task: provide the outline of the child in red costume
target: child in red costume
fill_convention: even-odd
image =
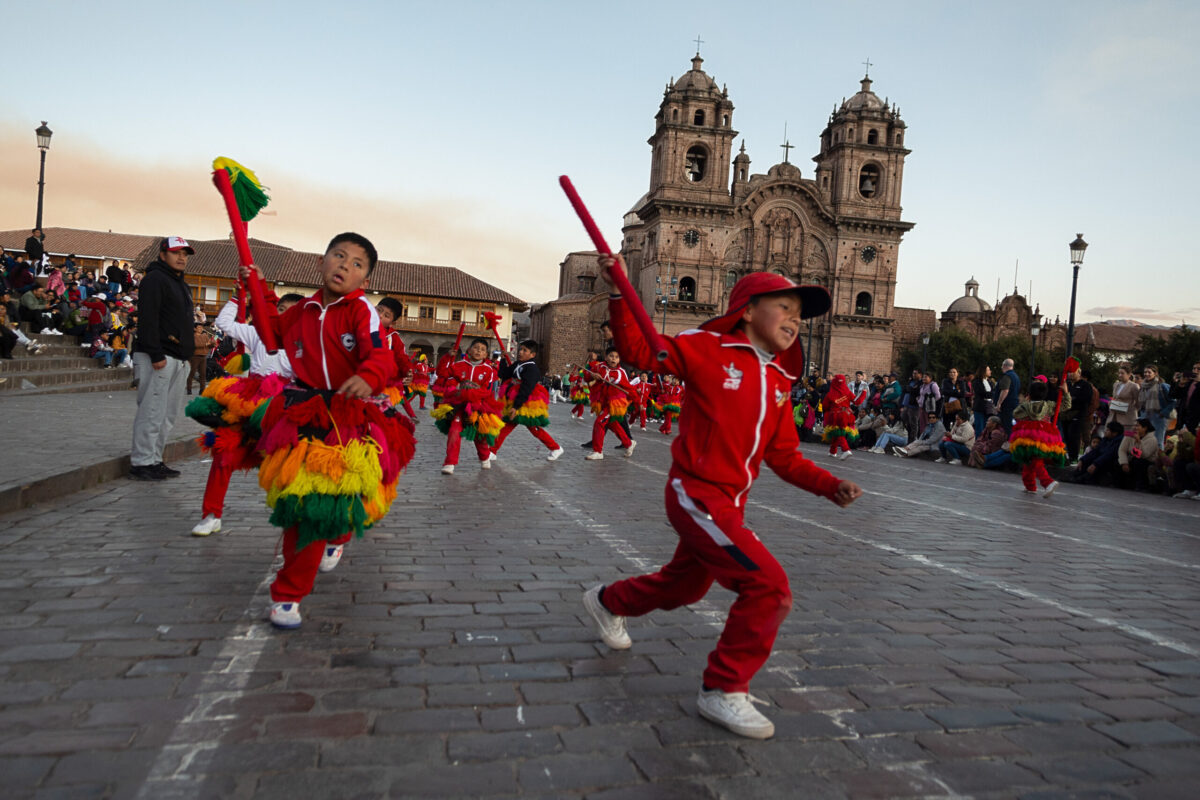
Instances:
[[[824,413],[823,418],[824,423],[823,442],[830,443],[830,456],[844,460],[852,455],[852,446],[859,440],[856,425],[856,418],[853,408],[855,396],[849,387],[845,375],[839,374],[832,379],[829,390],[823,402]]]
[[[789,391],[804,362],[798,335],[802,318],[824,315],[831,305],[828,293],[821,287],[801,286],[775,273],[757,272],[742,278],[732,290],[726,315],[703,323],[701,331],[662,339],[668,356],[658,363],[622,297],[610,298],[610,314],[617,344],[634,365],[670,371],[685,380],[689,388],[687,415],[672,446],[673,461],[666,490],[667,516],[680,538],[672,560],[658,572],[595,587],[584,594],[584,605],[606,645],[617,650],[632,646],[623,618],[695,603],[705,596],[714,581],[737,593],[723,632],[705,670],[697,707],[701,716],[750,738],[769,738],[775,726],[754,708],[748,697],[748,682],[769,657],[776,634],[792,602],[785,572],[743,520],[746,498],[763,460],[784,480],[846,507],[862,494],[857,485],[837,478],[811,463],[799,451]],[[611,257],[601,256],[601,270],[607,279]]]
[[[1014,410],[1014,426],[1010,438],[1010,453],[1013,461],[1021,466],[1022,479],[1025,493],[1036,494],[1039,480],[1044,489],[1043,497],[1047,498],[1053,495],[1058,487],[1058,482],[1051,477],[1045,466],[1046,461],[1060,467],[1066,464],[1067,454],[1056,420],[1059,398],[1048,399],[1048,384],[1043,380],[1036,380],[1031,385],[1028,398]],[[1070,393],[1059,390],[1062,408],[1071,409]],[[1068,372],[1073,372],[1079,367],[1076,363]]]
[[[430,368],[427,358],[424,353],[414,347],[414,351],[417,355],[412,367],[412,377],[409,386],[409,399],[413,396],[419,396],[419,409],[424,410],[427,396],[429,392],[430,382]]]
[[[375,249],[368,239],[352,232],[336,235],[318,263],[322,285],[316,293],[280,316],[272,312],[267,319],[286,352],[296,379],[264,409],[259,446],[264,458],[258,476],[272,510],[271,522],[284,528],[282,548],[284,562],[269,590],[273,603],[269,620],[278,628],[295,628],[301,625],[299,602],[311,592],[318,571],[327,572],[339,563],[345,542],[385,516],[395,495],[399,475],[414,453],[411,427],[393,412],[380,395],[396,374],[396,356],[382,346],[379,316],[361,289],[378,260]],[[254,267],[241,271],[248,278]]]
[[[474,442],[481,467],[490,470],[493,457],[491,448],[504,425],[499,416],[503,409],[492,393],[492,385],[497,379],[497,371],[488,359],[488,341],[476,337],[467,349],[466,358],[449,364],[445,374],[443,403],[432,412],[436,425],[441,432],[447,435],[446,457],[442,469],[443,474],[453,474],[459,458],[461,440],[465,438]]]
[[[229,301],[216,318],[215,325],[224,334],[237,341],[250,351],[248,376],[219,378],[208,382],[201,396],[187,406],[188,415],[215,428],[201,437],[201,446],[211,454],[212,458],[202,504],[202,520],[191,529],[194,536],[207,536],[221,531],[224,501],[234,469],[256,469],[262,460],[257,451],[257,424],[248,431],[245,424],[261,404],[269,402],[294,376],[285,351],[268,354],[254,325],[236,321],[238,302],[236,298]],[[306,298],[297,294],[288,294],[275,303],[279,314]]]
[[[641,372],[639,376],[639,381],[634,388],[638,409],[638,416],[641,430],[645,432],[648,412],[651,403],[654,387],[647,372]]]
[[[606,429],[614,432],[624,448],[625,458],[631,457],[636,444],[625,432],[619,421],[627,412],[633,388],[627,373],[621,366],[620,355],[616,347],[610,347],[606,352],[604,365],[593,362],[591,370],[593,381],[591,390],[593,407],[598,408],[592,431],[592,452],[585,456],[586,460],[603,460],[603,446]]]
[[[664,383],[664,388],[660,398],[660,406],[662,410],[664,422],[658,430],[665,435],[669,435],[672,431],[673,421],[678,417],[682,410],[683,388],[678,377],[674,376],[666,376]]]
[[[498,371],[501,379],[506,381],[501,393],[505,400],[504,426],[492,449],[493,458],[500,449],[503,443],[518,424],[525,426],[535,438],[550,450],[547,460],[556,461],[564,451],[545,429],[550,423],[548,412],[549,393],[541,382],[542,374],[535,361],[539,349],[536,340],[525,340],[518,347],[517,364],[501,364]]]
[[[574,404],[570,414],[572,418],[582,422],[584,416],[585,408],[590,404],[590,388],[584,372],[581,368],[573,377],[571,381],[570,400]]]
[[[405,385],[405,380],[412,370],[412,363],[408,356],[403,342],[398,331],[393,328],[395,321],[403,315],[403,306],[399,301],[386,296],[375,306],[379,316],[382,335],[381,340],[384,347],[392,351],[396,362],[396,375],[384,390],[393,405],[402,405],[411,421],[416,422],[417,418],[411,404]]]

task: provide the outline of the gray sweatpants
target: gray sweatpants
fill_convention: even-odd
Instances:
[[[138,380],[137,399],[138,407],[133,425],[131,459],[131,465],[135,467],[149,466],[162,462],[164,449],[170,432],[178,418],[182,409],[186,379],[189,371],[188,361],[166,356],[166,366],[158,370],[154,369],[147,354],[139,352],[133,355],[134,373]]]

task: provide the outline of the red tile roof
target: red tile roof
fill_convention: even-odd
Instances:
[[[1091,348],[1118,353],[1131,353],[1136,350],[1138,339],[1142,336],[1151,336],[1161,339],[1170,337],[1171,330],[1146,326],[1118,325],[1099,323],[1089,323],[1076,326],[1074,333],[1075,344]]]
[[[516,310],[523,310],[528,304],[521,299],[456,268],[380,260],[371,276],[369,289],[373,292],[505,304]],[[268,281],[290,285],[316,288],[319,284],[317,274],[317,262],[320,254],[298,251],[265,241],[250,239],[251,247],[256,265]],[[196,254],[189,259],[188,273],[216,277],[235,278],[238,267],[238,257],[235,245],[229,240],[191,241]],[[134,259],[134,268],[142,269],[156,257],[157,239]]]
[[[74,254],[81,257],[112,258],[132,261],[146,247],[161,240],[162,236],[129,234],[54,227],[43,228],[45,236],[43,244],[46,252],[56,256]],[[31,233],[30,229],[0,231],[0,243],[6,250],[24,252],[25,241]]]

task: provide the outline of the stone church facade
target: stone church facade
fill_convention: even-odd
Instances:
[[[753,174],[745,143],[734,153],[733,105],[726,90],[702,69],[703,60],[697,53],[685,75],[666,86],[655,120],[647,191],[625,217],[621,251],[644,304],[668,335],[693,327],[725,310],[731,287],[743,274],[771,270],[802,283],[826,286],[834,299],[831,312],[802,330],[812,370],[887,372],[898,349],[896,320],[906,312],[894,304],[901,238],[914,224],[900,219],[907,130],[896,106],[878,98],[865,76],[857,93],[834,108],[820,137],[820,148],[808,177],[789,159],[790,144],[784,143],[785,159],[762,174]],[[605,288],[595,281],[595,263],[574,252],[561,264],[560,299],[534,311],[533,335],[548,343],[546,368],[555,372],[584,353],[561,356],[556,337],[599,345],[598,323],[606,315]]]

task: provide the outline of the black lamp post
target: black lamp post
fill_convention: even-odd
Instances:
[[[929,333],[922,333],[921,340],[923,346],[922,369],[923,376],[927,371],[927,354],[928,346],[931,337]]]
[[[666,320],[668,303],[676,299],[678,292],[678,277],[671,277],[667,293],[664,294],[661,278],[656,276],[655,280],[656,284],[655,292],[656,296],[656,304],[662,309],[662,319],[660,332],[665,334],[665,324]]]
[[[1077,233],[1076,239],[1069,244],[1071,262],[1073,266],[1073,277],[1066,347],[1066,354],[1068,358],[1072,355],[1075,323],[1076,294],[1079,270],[1083,260],[1088,244],[1083,238],[1081,233]]]
[[[1031,322],[1030,332],[1032,339],[1031,357],[1030,386],[1032,386],[1036,372],[1036,354],[1038,338],[1041,331],[1040,319],[1036,315]]]
[[[42,121],[41,125],[35,131],[38,147],[40,151],[40,167],[38,187],[37,213],[35,227],[40,231],[42,227],[44,180],[46,154],[49,148],[53,132],[47,127],[46,121]]]

